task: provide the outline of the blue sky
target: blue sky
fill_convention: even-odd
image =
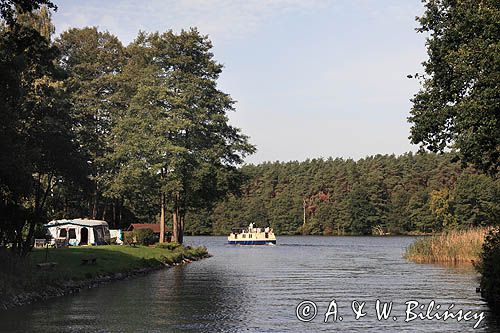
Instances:
[[[426,57],[424,36],[415,32],[415,17],[423,12],[421,0],[245,0],[196,0],[162,1],[158,0],[88,1],[54,0],[60,9],[53,16],[58,34],[70,27],[97,26],[116,35],[126,44],[133,40],[139,30],[152,31],[178,30],[195,26],[213,41],[215,58],[225,66],[218,86],[237,101],[236,111],[230,115],[231,123],[241,128],[258,148],[257,153],[247,159],[248,164],[279,160],[284,161],[331,156],[357,159],[378,153],[399,154],[416,149],[408,140],[410,125],[406,120],[411,106],[410,99],[419,89],[417,81],[406,78],[406,74],[422,72],[421,63]]]

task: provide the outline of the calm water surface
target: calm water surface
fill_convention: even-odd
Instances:
[[[207,246],[213,257],[202,261],[157,272],[147,276],[111,284],[82,292],[78,295],[63,297],[10,311],[0,313],[0,332],[6,332],[334,332],[500,332],[500,327],[490,314],[487,307],[475,290],[479,278],[470,267],[449,267],[409,263],[402,258],[403,250],[415,239],[410,237],[278,237],[279,245],[249,247],[225,245],[226,237],[187,237],[187,244]],[[445,311],[451,303],[455,304],[453,310],[462,309],[477,312],[484,311],[486,317],[477,329],[473,329],[474,321],[442,321],[416,320],[404,323],[407,300],[415,300],[425,304],[434,299]],[[318,311],[317,317],[309,322],[301,322],[296,317],[296,306],[303,300],[315,301]],[[388,320],[376,321],[375,303],[377,299],[394,302],[392,313]],[[335,298],[342,321],[322,323],[329,304]],[[350,304],[355,300],[365,303],[366,317],[355,320]]]

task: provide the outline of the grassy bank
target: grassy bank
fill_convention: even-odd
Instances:
[[[48,298],[57,294],[64,294],[76,289],[90,287],[101,282],[124,278],[131,275],[138,274],[183,262],[196,260],[209,256],[205,247],[192,248],[167,244],[163,247],[129,246],[110,245],[106,246],[61,248],[55,249],[36,249],[26,258],[22,260],[11,255],[5,250],[0,254],[3,264],[0,270],[0,306],[3,302],[4,307],[11,307],[11,300],[22,294],[28,295],[26,300],[17,303],[31,303],[30,297],[35,299]],[[57,264],[53,267],[38,268],[38,264],[47,262]],[[95,263],[83,263],[82,260],[95,258]]]
[[[479,260],[481,254],[483,242],[488,231],[485,227],[481,229],[473,229],[461,231],[452,231],[441,234],[423,238],[419,238],[406,249],[405,258],[412,261],[420,263],[432,263],[436,262],[451,263],[470,263]]]

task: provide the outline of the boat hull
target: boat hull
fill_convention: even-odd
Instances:
[[[228,244],[235,245],[263,245],[276,244],[276,240],[230,240],[229,239]]]

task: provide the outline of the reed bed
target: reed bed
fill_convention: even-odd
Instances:
[[[477,228],[466,230],[456,230],[428,237],[420,238],[407,247],[404,257],[411,261],[419,263],[473,263],[479,260],[485,237],[490,229],[488,228]]]

